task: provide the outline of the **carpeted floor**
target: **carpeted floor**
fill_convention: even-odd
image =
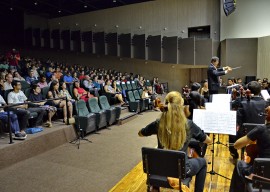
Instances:
[[[0,170],[0,191],[3,192],[59,192],[104,192],[108,191],[124,176],[135,166],[141,161],[141,147],[146,146],[153,147],[157,145],[156,136],[146,138],[138,137],[137,132],[143,127],[157,118],[161,113],[152,111],[143,113],[133,120],[121,126],[110,126],[111,130],[105,129],[98,134],[93,134],[88,137],[86,137],[94,143],[89,143],[85,141],[81,141],[80,149],[75,145],[68,143],[39,155],[23,161],[4,169]]]

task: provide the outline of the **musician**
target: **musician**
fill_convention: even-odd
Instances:
[[[264,112],[265,108],[267,107],[267,103],[259,95],[261,91],[261,85],[256,81],[251,81],[247,86],[250,91],[252,95],[250,99],[246,99],[242,101],[241,102],[239,107],[237,111],[237,135],[235,136],[229,135],[229,143],[233,143],[245,133],[243,133],[243,129],[242,127],[243,123],[247,123],[264,124],[265,120],[263,116],[259,116],[260,113]],[[238,159],[239,156],[237,150],[230,146],[229,148],[231,155],[234,159]]]
[[[157,135],[158,143],[158,147],[166,149],[183,151],[187,153],[187,148],[192,137],[202,142],[207,143],[211,143],[210,138],[195,124],[191,121],[186,118],[183,105],[184,101],[180,93],[175,91],[171,91],[165,98],[165,105],[161,109],[162,113],[161,118],[149,124],[144,128],[139,131],[139,136],[146,136]],[[196,175],[195,188],[195,192],[202,192],[204,188],[204,184],[206,175],[206,162],[204,158],[193,158],[191,159],[187,159],[186,167],[186,171],[187,177],[190,177]]]
[[[208,81],[209,93],[212,94],[218,94],[218,90],[220,86],[219,77],[224,75],[233,70],[232,69],[232,68],[228,66],[221,68],[217,68],[219,63],[219,58],[215,56],[211,58],[211,64],[209,66],[207,71]]]
[[[270,158],[270,120],[269,115],[266,122],[266,125],[258,126],[251,130],[247,135],[242,137],[235,142],[234,146],[236,149],[240,149],[244,147],[249,144],[254,143],[252,142],[257,141],[258,157],[261,158]],[[253,166],[243,161],[238,161],[236,166],[233,172],[232,179],[231,178],[230,192],[244,192],[246,179],[245,180],[245,176],[251,176]],[[266,112],[269,113],[270,111],[270,107],[266,107]]]

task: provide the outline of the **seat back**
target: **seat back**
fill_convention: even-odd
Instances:
[[[100,96],[99,99],[99,101],[100,105],[103,110],[110,109],[110,106],[106,96],[102,95],[104,96]]]
[[[120,89],[118,90],[121,91],[122,91],[122,88],[120,82],[117,82],[116,84],[116,88]]]
[[[139,90],[140,97],[142,97],[143,91],[144,90],[140,89]]]
[[[137,86],[135,81],[131,81],[131,83],[133,90],[137,89]]]
[[[128,99],[129,101],[133,102],[137,101],[135,99],[132,91],[128,91],[127,93]]]
[[[76,97],[75,99],[74,92],[74,85],[72,84],[70,84],[69,88],[69,92],[72,98],[76,100],[78,99]]]
[[[47,87],[42,88],[41,93],[42,91],[43,98],[47,98],[47,95],[49,91],[50,87],[49,86],[45,86]]]
[[[156,178],[161,177],[170,177],[179,178],[179,182],[179,186],[181,186],[181,181],[180,179],[185,179],[186,175],[186,172],[185,167],[186,163],[185,161],[186,157],[185,153],[181,151],[169,150],[160,149],[143,147],[142,150],[143,169],[146,174],[147,172],[147,177],[148,183],[149,185],[149,181],[150,177],[157,176]]]
[[[146,86],[151,86],[151,84],[149,80],[146,80],[145,85]]]
[[[138,90],[135,90],[133,91],[134,97],[136,100],[140,100],[141,98],[139,94]]]
[[[253,166],[254,172],[254,174],[270,179],[270,158],[255,158]],[[270,189],[270,183],[269,183],[258,181],[254,180],[256,181],[253,181],[253,186],[254,188],[265,189]]]
[[[101,110],[98,104],[98,102],[96,98],[90,98],[88,101],[89,107],[91,112],[94,113],[99,113]]]
[[[131,85],[130,81],[128,81],[126,82],[127,90],[132,90],[133,89]]]
[[[84,100],[78,100],[80,101],[76,101],[75,106],[76,111],[79,117],[80,116],[86,116],[90,113],[89,112],[87,108],[86,104]]]
[[[29,98],[30,92],[31,92],[31,88],[28,88],[23,91],[26,97]]]
[[[121,82],[122,91],[123,90],[128,90],[128,89],[125,82]]]
[[[30,88],[30,84],[25,81],[20,81],[21,85],[21,89],[24,90],[28,88]]]

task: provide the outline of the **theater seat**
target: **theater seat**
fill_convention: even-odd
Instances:
[[[115,120],[118,120],[120,116],[121,111],[121,107],[112,107],[110,106],[106,96],[100,96],[99,99],[99,103],[101,107],[101,109],[106,111],[107,119],[108,124],[111,125],[117,121]]]
[[[88,101],[90,112],[95,113],[96,115],[96,123],[97,129],[104,128],[102,127],[107,127],[107,117],[106,112],[105,110],[101,110],[98,104],[98,102],[96,98],[90,98]]]
[[[135,100],[139,101],[140,103],[140,111],[142,111],[146,110],[147,105],[148,107],[148,101],[147,103],[146,99],[143,99],[141,98],[139,93],[138,90],[134,90],[133,92]]]
[[[129,106],[129,111],[132,112],[137,112],[135,113],[139,112],[140,106],[140,102],[135,100],[134,96],[132,91],[128,91],[127,93],[127,97]]]

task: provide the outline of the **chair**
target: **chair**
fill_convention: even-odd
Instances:
[[[96,115],[93,113],[89,113],[89,112],[86,105],[85,101],[81,100],[77,101],[76,100],[75,107],[76,111],[78,115],[74,116],[75,118],[75,122],[76,130],[77,130],[81,129],[85,134],[92,133],[90,132],[96,131]]]
[[[101,107],[102,110],[106,110],[107,117],[107,121],[109,125],[111,125],[117,121],[115,120],[118,120],[120,116],[121,112],[121,107],[112,107],[110,106],[106,96],[100,96],[99,99],[99,103]]]
[[[23,91],[26,97],[28,98],[30,94],[31,90],[31,88],[28,88]]]
[[[104,128],[102,127],[107,127],[107,115],[105,110],[101,110],[98,104],[98,102],[96,98],[90,98],[88,101],[90,112],[95,113],[96,115],[96,123],[97,129]]]
[[[21,89],[24,90],[28,88],[30,88],[30,84],[25,81],[20,81],[21,85]]]
[[[248,192],[262,192],[260,191],[266,192],[270,192],[270,158],[257,158],[254,160],[253,169],[253,173],[255,174],[252,179],[252,183],[248,183],[246,187]]]
[[[48,93],[50,88],[48,85],[47,87],[43,87],[41,91],[42,92],[43,98],[47,98]]]
[[[122,88],[120,82],[117,82],[116,84],[116,88],[120,90],[118,91],[122,91]]]
[[[121,82],[121,84],[122,90],[127,91],[128,90],[127,86],[125,82]]]
[[[128,101],[129,105],[129,111],[131,112],[135,112],[137,113],[139,111],[140,107],[140,102],[135,100],[134,96],[132,91],[128,91],[127,94]]]
[[[142,99],[138,91],[139,90],[134,90],[133,92],[135,100],[139,101],[140,103],[140,111],[142,111],[146,110],[146,106],[148,106],[148,101],[146,99]]]
[[[144,174],[145,172],[147,175],[147,191],[150,191],[150,186],[160,187],[167,188],[172,188],[169,184],[167,178],[168,177],[178,178],[179,180],[179,191],[181,191],[181,179],[186,179],[183,183],[188,184],[186,183],[190,181],[190,178],[186,178],[186,155],[185,153],[181,151],[168,150],[153,148],[142,147],[142,157]]]
[[[151,86],[151,84],[149,80],[146,80],[145,85],[146,86]]]
[[[133,90],[132,86],[129,80],[128,82],[127,80],[126,84],[127,90]]]
[[[137,89],[138,87],[135,81],[131,81],[131,83],[133,90]]]

